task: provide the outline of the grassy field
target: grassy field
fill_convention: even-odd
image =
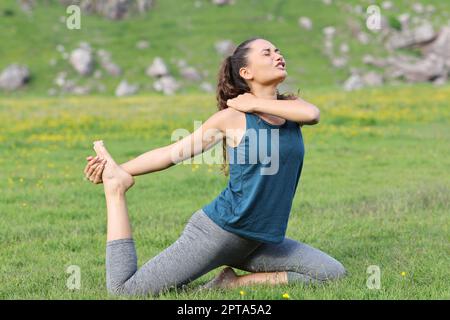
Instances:
[[[346,279],[323,286],[257,286],[235,290],[198,293],[196,287],[213,277],[220,269],[214,270],[191,283],[185,291],[174,291],[161,295],[159,299],[281,299],[285,292],[293,299],[449,299],[450,211],[450,130],[449,87],[403,86],[346,93],[315,88],[304,95],[321,109],[321,124],[303,128],[306,152],[304,168],[291,213],[287,236],[319,248],[340,260],[350,273]],[[212,95],[193,95],[166,97],[142,95],[123,99],[100,97],[59,98],[25,97],[21,99],[7,98],[0,99],[0,117],[2,124],[0,134],[0,243],[0,299],[108,299],[105,284],[106,209],[102,187],[82,180],[86,157],[93,154],[92,141],[102,138],[116,161],[123,162],[151,149],[171,143],[171,132],[180,127],[193,132],[193,120],[203,121],[216,110]],[[193,212],[214,198],[225,186],[228,179],[220,175],[219,166],[181,164],[167,170],[136,178],[136,184],[128,193],[128,203],[140,265],[175,241]],[[367,267],[377,264],[381,270],[381,290],[371,290],[366,287]],[[78,265],[81,271],[81,289],[71,291],[66,286],[69,265]]]

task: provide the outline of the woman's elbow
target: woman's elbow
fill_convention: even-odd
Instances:
[[[310,120],[309,119],[308,124],[314,125],[315,124],[319,123],[320,119],[320,111],[317,107],[316,110],[311,113]]]

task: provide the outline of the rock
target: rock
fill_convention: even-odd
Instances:
[[[383,68],[387,66],[387,62],[384,59],[376,58],[371,55],[365,55],[362,60],[364,64],[372,65],[378,67]]]
[[[72,93],[78,95],[86,95],[90,93],[91,92],[91,88],[87,86],[75,86],[69,91]]]
[[[145,40],[140,40],[142,41],[137,42],[136,47],[137,48],[141,50],[149,48],[149,42]]]
[[[160,77],[167,76],[169,75],[169,71],[166,65],[161,57],[156,57],[153,61],[153,63],[147,68],[146,73],[148,76],[153,77]]]
[[[181,59],[177,60],[176,59],[176,63],[179,68],[183,68],[188,67],[188,65],[186,61],[187,60]]]
[[[425,10],[424,6],[420,3],[414,3],[412,7],[413,11],[419,14],[423,13]]]
[[[34,0],[18,0],[18,4],[19,4],[21,10],[25,13],[29,15],[31,14],[36,4],[36,1]]]
[[[354,73],[346,80],[343,87],[345,91],[350,91],[359,89],[364,87],[364,83],[363,80],[358,74]]]
[[[100,70],[96,70],[93,75],[94,79],[100,79],[102,76],[102,71]]]
[[[227,56],[233,54],[234,51],[236,47],[231,40],[223,40],[216,42],[215,45],[216,52],[223,56]]]
[[[200,89],[205,92],[211,93],[214,92],[214,89],[212,85],[208,82],[204,82],[200,84]]]
[[[433,27],[430,23],[424,21],[424,23],[412,30],[408,29],[403,30],[400,32],[394,32],[388,40],[386,45],[390,48],[395,49],[405,48],[425,44],[435,39],[436,37]]]
[[[410,15],[408,13],[404,13],[400,15],[397,18],[401,25],[402,29],[402,30],[406,30],[409,26],[410,19]]]
[[[328,5],[330,5],[332,2],[332,0],[322,0],[323,4]]]
[[[111,60],[111,54],[108,52],[102,49],[96,51],[100,61],[100,64],[105,71],[109,74],[113,76],[119,76],[122,72],[121,68]]]
[[[423,59],[419,59],[410,57],[406,57],[402,56],[395,58],[390,58],[390,64],[393,69],[396,70],[397,74],[403,76],[407,81],[412,82],[418,82],[431,81],[435,79],[446,75],[448,71],[446,70],[445,66],[445,62],[443,58],[435,54],[431,53]]]
[[[166,95],[173,95],[180,87],[178,83],[176,81],[172,76],[163,76],[157,80],[153,85],[153,88],[157,91],[162,92]]]
[[[138,91],[139,87],[138,85],[133,85],[129,84],[126,80],[122,80],[117,87],[115,91],[115,95],[118,97],[127,96],[135,94]]]
[[[66,7],[72,4],[79,5],[81,9],[84,13],[93,14],[97,14],[112,20],[119,20],[129,16],[132,12],[142,13],[146,12],[152,8],[154,0],[60,0],[59,2]]]
[[[360,32],[358,32],[357,36],[357,40],[362,44],[368,44],[370,40],[369,41],[369,37],[368,34],[362,31]]]
[[[13,91],[18,89],[24,86],[30,79],[30,74],[29,70],[26,66],[17,64],[11,64],[3,70],[0,76],[0,89],[7,91]]]
[[[379,86],[383,84],[383,78],[381,74],[372,71],[367,73],[362,76],[362,80],[365,86]]]
[[[348,61],[348,59],[344,57],[333,57],[331,60],[332,65],[337,68],[341,68],[347,65]]]
[[[349,52],[349,48],[348,44],[344,43],[343,42],[340,46],[340,52],[344,54],[345,54]]]
[[[219,6],[223,6],[227,5],[234,4],[234,1],[232,0],[212,0],[212,3]]]
[[[85,76],[91,74],[93,70],[94,62],[92,51],[91,49],[84,46],[82,46],[72,51],[70,55],[70,63],[79,74]]]
[[[185,67],[180,70],[180,72],[181,76],[185,79],[192,81],[199,81],[203,78],[201,76],[195,68],[191,67]]]
[[[298,19],[298,23],[300,27],[306,30],[311,30],[312,28],[312,22],[310,18],[306,17],[301,17]]]
[[[336,32],[336,31],[335,27],[331,26],[330,26],[323,28],[323,33],[325,36],[326,37],[330,38],[334,36]]]
[[[435,11],[435,7],[432,5],[430,4],[426,6],[426,12],[429,13],[434,13]]]
[[[422,52],[425,56],[430,54],[434,54],[443,58],[447,67],[450,68],[450,27],[446,26],[441,29],[436,38],[433,42],[423,47],[422,48]]]
[[[440,76],[435,79],[432,81],[433,85],[439,86],[442,85],[446,84],[446,83],[448,79],[448,75],[446,74],[447,75]]]
[[[393,5],[391,1],[383,1],[382,4],[382,8],[386,10],[388,10],[392,9]]]
[[[56,78],[55,78],[54,82],[58,87],[62,87],[64,86],[66,81],[67,73],[63,71],[58,73]]]

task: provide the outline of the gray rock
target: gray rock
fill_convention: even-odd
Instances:
[[[336,31],[335,27],[331,26],[329,26],[324,28],[323,29],[323,33],[325,36],[326,37],[330,38],[334,36],[336,32]]]
[[[214,92],[214,88],[211,84],[211,83],[208,82],[204,82],[200,84],[200,89],[205,92],[210,93]]]
[[[149,77],[160,77],[167,76],[169,75],[169,71],[164,61],[161,57],[155,57],[152,64],[147,68],[146,73]]]
[[[301,17],[298,19],[298,23],[300,27],[306,30],[312,30],[312,22],[310,18],[306,17]]]
[[[163,76],[157,80],[153,85],[153,88],[157,91],[162,92],[166,95],[173,95],[180,87],[180,86],[175,79],[171,76]]]
[[[74,86],[70,91],[70,93],[72,93],[76,95],[86,95],[90,93],[91,92],[91,88],[88,86]]]
[[[387,62],[383,59],[379,58],[376,58],[371,55],[365,55],[362,60],[364,64],[376,66],[376,67],[383,68],[387,66]]]
[[[368,44],[370,40],[368,34],[362,31],[360,32],[358,32],[357,36],[357,40],[362,44]]]
[[[227,5],[234,4],[234,1],[232,0],[212,0],[212,3],[216,5],[221,6]]]
[[[370,71],[362,76],[362,80],[365,86],[381,86],[383,83],[383,79],[382,75],[376,72]]]
[[[102,49],[96,51],[100,61],[100,64],[105,71],[109,74],[113,76],[119,76],[122,72],[122,70],[117,64],[112,61],[110,53]]]
[[[69,61],[76,71],[81,75],[85,76],[91,74],[93,70],[94,64],[94,60],[91,49],[85,46],[81,46],[71,52],[70,56]]]
[[[450,68],[450,27],[446,26],[441,29],[436,38],[433,42],[423,47],[422,51],[425,56],[430,54],[434,54],[443,58],[447,67]]]
[[[36,1],[34,0],[19,0],[17,1],[21,10],[25,13],[29,15],[31,14],[36,4]]]
[[[392,9],[393,7],[393,5],[391,1],[383,1],[381,6],[382,6],[383,9],[388,10]]]
[[[220,40],[222,41],[217,41],[214,46],[215,46],[216,52],[223,56],[227,56],[232,54],[234,51],[236,47],[232,41],[230,40]]]
[[[413,11],[419,14],[424,13],[425,9],[423,5],[420,3],[414,3],[412,7]]]
[[[26,66],[17,64],[11,64],[4,69],[0,75],[0,89],[7,91],[13,91],[18,89],[24,86],[28,82],[30,78],[30,74],[29,70]]]
[[[345,91],[351,91],[359,89],[364,87],[364,82],[362,78],[358,74],[354,73],[344,82],[344,86],[343,87]]]
[[[139,40],[141,41],[137,42],[136,47],[137,48],[141,50],[149,48],[150,45],[148,41],[144,40]]]
[[[153,0],[60,0],[60,3],[66,6],[73,4],[79,5],[82,11],[89,14],[97,14],[112,20],[119,20],[127,17],[134,12],[139,13],[143,13],[149,11],[153,6]]]
[[[409,57],[403,57],[391,58],[390,61],[391,67],[400,75],[404,77],[407,81],[412,82],[420,82],[431,81],[435,79],[446,75],[447,71],[445,67],[445,62],[443,58],[435,54],[432,53],[422,59],[420,59]]]
[[[436,34],[432,25],[428,22],[424,22],[424,23],[412,30],[408,29],[409,28],[405,29],[400,32],[393,32],[390,38],[388,39],[387,44],[388,47],[394,49],[405,48],[418,45],[422,45],[436,38]]]
[[[342,68],[347,65],[348,61],[349,60],[345,57],[333,57],[331,60],[333,67],[338,68]]]
[[[133,95],[134,94],[138,92],[139,86],[137,85],[133,85],[129,84],[126,80],[122,80],[117,87],[115,91],[115,95],[118,97]]]
[[[185,67],[180,70],[180,72],[181,76],[185,79],[192,81],[199,81],[203,78],[202,77],[198,71],[195,68],[191,67]]]

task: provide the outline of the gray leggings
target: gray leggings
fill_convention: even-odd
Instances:
[[[346,272],[342,264],[333,258],[321,251],[305,244],[287,238],[280,244],[268,244],[240,237],[223,229],[214,222],[200,209],[192,215],[179,238],[171,245],[138,269],[136,252],[133,239],[120,239],[107,242],[106,247],[106,273],[107,289],[110,294],[131,295],[158,295],[167,289],[181,287],[218,267],[225,265],[250,272],[264,272],[287,271],[288,283],[298,282],[307,283],[322,283],[328,280],[342,277]]]

